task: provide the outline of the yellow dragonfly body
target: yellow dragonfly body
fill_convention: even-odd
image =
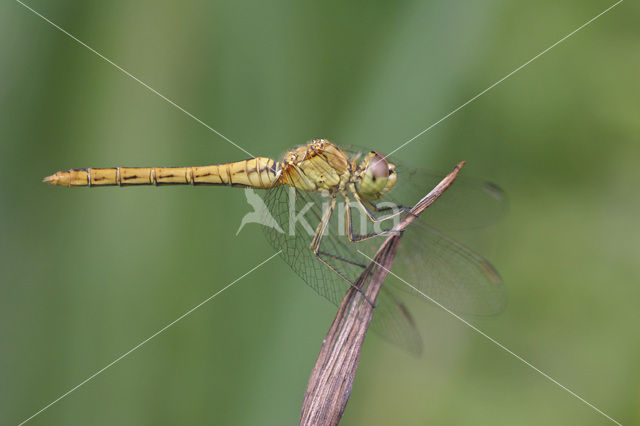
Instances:
[[[388,163],[380,153],[372,152],[360,164],[356,164],[357,159],[350,160],[348,155],[328,140],[318,139],[287,152],[279,163],[269,158],[261,157],[235,162],[216,165],[185,167],[123,167],[74,169],[58,172],[42,180],[52,185],[73,187],[86,186],[169,185],[173,184],[194,185],[220,185],[266,189],[283,184],[289,185],[305,191],[324,191],[329,192],[344,191],[349,183],[359,185],[374,156],[381,165],[375,169],[381,169],[387,178],[390,170],[393,175],[393,165]],[[380,191],[371,190],[365,186],[364,194],[369,197],[379,198],[391,188],[396,181],[392,177],[388,190],[382,187]]]
[[[440,180],[436,176],[408,170],[403,176],[384,155],[376,151],[342,149],[325,139],[317,139],[286,152],[280,161],[262,157],[224,164],[188,167],[125,167],[74,169],[58,172],[43,179],[51,185],[74,187],[149,185],[216,185],[268,190],[264,200],[268,212],[279,226],[265,229],[267,238],[300,277],[317,292],[338,305],[348,285],[352,285],[367,263],[362,253],[366,246],[376,246],[375,238],[388,232],[384,229],[354,231],[353,209],[371,224],[381,224],[407,213],[407,208],[398,201],[382,207],[380,202],[402,193],[412,181],[420,187],[420,195],[428,192],[430,184]],[[407,230],[401,242],[407,249],[405,254],[399,253],[395,263],[402,266],[416,287],[434,296],[435,300],[461,312],[488,314],[499,312],[504,306],[505,297],[501,279],[489,262],[469,249],[429,225],[421,224],[419,220]],[[373,325],[386,337],[413,352],[419,351],[421,344],[412,319],[395,291],[390,287],[380,292]],[[482,215],[483,205],[501,205],[501,192],[491,184],[470,182],[461,193],[470,195],[471,205],[461,208],[457,204],[445,218],[469,212],[469,224]],[[305,227],[291,219],[304,214],[315,226]],[[344,233],[340,234],[336,216],[344,217]],[[408,205],[417,200],[399,200]],[[382,326],[376,327],[376,316]],[[333,215],[342,208],[342,215]]]

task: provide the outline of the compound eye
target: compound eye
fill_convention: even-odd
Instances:
[[[380,154],[376,154],[372,159],[369,165],[368,170],[374,180],[381,178],[387,178],[390,173],[390,168],[388,163],[384,157]]]

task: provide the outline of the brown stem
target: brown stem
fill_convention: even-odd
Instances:
[[[339,308],[335,318],[324,340],[317,360],[308,383],[302,408],[300,425],[337,425],[342,416],[350,395],[358,364],[363,342],[375,308],[366,302],[362,303],[362,294],[352,287],[346,294]],[[394,232],[386,239],[375,254],[374,259],[357,279],[356,284],[362,289],[369,300],[375,300],[395,257],[398,245],[403,231],[451,185],[465,162],[461,162],[434,188],[411,209],[411,214],[407,215],[393,228]]]

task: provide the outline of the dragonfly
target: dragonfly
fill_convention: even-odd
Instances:
[[[393,221],[408,213],[409,209],[445,175],[404,166],[374,150],[337,145],[325,139],[316,139],[286,152],[279,161],[265,157],[214,165],[182,167],[123,167],[72,169],[58,172],[42,180],[52,185],[73,187],[129,186],[136,185],[213,185],[266,190],[260,214],[266,238],[301,279],[320,295],[337,305],[365,268],[381,242],[391,231]],[[447,230],[478,228],[497,221],[505,210],[505,194],[495,185],[484,181],[459,178],[446,193],[403,233],[392,272],[416,288],[412,289],[390,275],[375,301],[372,329],[386,339],[415,354],[422,352],[422,341],[414,320],[404,302],[405,295],[417,295],[416,289],[448,309],[464,314],[493,315],[505,309],[506,293],[501,277],[488,260],[446,234]]]

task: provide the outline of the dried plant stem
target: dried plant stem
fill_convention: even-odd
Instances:
[[[361,292],[352,287],[346,294],[339,308],[335,318],[324,340],[317,360],[308,383],[302,408],[300,425],[337,425],[342,416],[350,395],[357,368],[364,339],[375,308],[363,300]],[[393,262],[401,236],[403,231],[451,185],[465,162],[461,162],[434,188],[411,209],[411,214],[406,215],[394,228],[394,232],[384,241],[376,253],[374,259],[357,279],[356,284],[362,289],[369,300],[375,300]]]

